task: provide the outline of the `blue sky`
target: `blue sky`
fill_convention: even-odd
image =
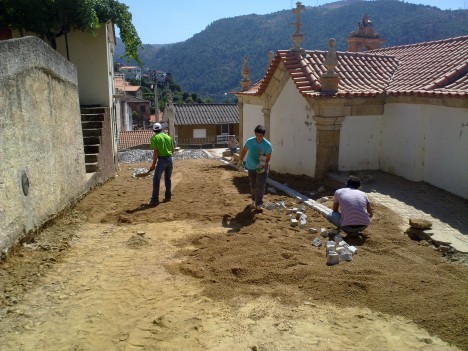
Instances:
[[[224,0],[118,0],[128,5],[133,17],[133,23],[144,44],[163,44],[183,41],[202,31],[211,23],[219,19],[224,18],[250,14],[266,14],[283,10],[290,10],[294,7],[297,0],[238,0],[234,1]],[[434,6],[444,9],[467,9],[468,0],[407,0],[405,2]],[[333,2],[329,0],[301,0],[302,4],[306,6],[315,6]]]

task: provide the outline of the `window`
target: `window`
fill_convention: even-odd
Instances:
[[[221,134],[229,134],[229,124],[222,124],[221,127]]]
[[[206,129],[193,129],[193,138],[206,138]]]
[[[143,112],[143,114],[146,110],[145,105],[140,105],[140,112]]]

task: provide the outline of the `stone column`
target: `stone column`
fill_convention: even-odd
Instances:
[[[239,147],[241,150],[244,144],[243,127],[243,106],[244,104],[241,97],[238,97],[238,103],[237,103],[239,111],[239,137],[238,141],[239,143]]]
[[[168,99],[165,108],[163,120],[164,121],[168,123],[168,132],[172,139],[175,140],[175,123],[174,121],[175,117],[175,113],[173,103],[173,98],[172,93],[170,90],[168,94]]]
[[[317,130],[316,139],[316,144],[317,146],[316,153],[315,176],[319,178],[324,177],[327,172],[338,170],[339,153],[340,133],[342,123],[345,117],[328,117],[316,116],[312,118],[315,120]]]
[[[271,110],[267,108],[263,108],[265,109],[262,109],[264,120],[264,126],[266,130],[265,138],[271,142],[270,135],[270,120]]]

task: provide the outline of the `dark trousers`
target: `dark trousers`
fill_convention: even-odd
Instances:
[[[268,170],[264,171],[263,173],[259,173],[255,170],[248,170],[248,174],[250,182],[252,200],[254,200],[257,207],[263,204],[263,197],[265,192],[266,182],[268,175]]]
[[[165,189],[166,187],[165,194],[165,198],[171,198],[172,195],[171,190],[171,179],[173,167],[173,160],[171,156],[166,158],[158,158],[153,180],[153,190],[151,200],[151,202],[155,202],[159,201],[160,183],[161,177],[164,172]]]
[[[362,231],[367,228],[367,225],[361,225],[345,226],[341,226],[341,214],[342,213],[333,211],[327,217],[328,220],[333,224],[342,230],[347,234],[358,233]]]

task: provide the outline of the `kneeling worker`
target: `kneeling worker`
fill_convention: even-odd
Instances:
[[[361,183],[359,178],[354,176],[350,176],[347,182],[347,187],[336,190],[334,195],[333,212],[327,216],[327,219],[350,236],[356,235],[363,230],[370,224],[373,214],[368,197],[365,193],[359,190]]]

